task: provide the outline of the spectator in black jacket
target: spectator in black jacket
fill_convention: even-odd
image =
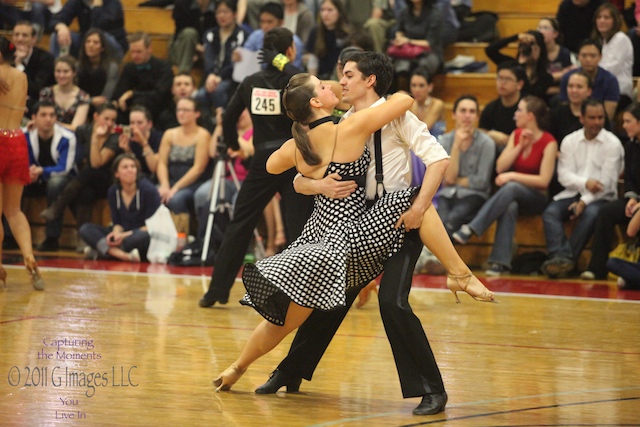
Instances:
[[[125,64],[113,94],[113,100],[117,101],[118,109],[118,123],[129,123],[129,108],[133,105],[141,105],[149,109],[155,121],[164,105],[168,104],[172,98],[170,93],[173,77],[173,73],[170,64],[151,55],[151,40],[147,33],[138,32],[131,35],[130,39],[130,54],[131,62]]]
[[[120,0],[67,0],[62,9],[52,17],[50,27],[52,34],[50,41],[50,51],[56,57],[67,52],[77,58],[79,53],[81,42],[86,32],[91,28],[99,28],[104,30],[108,45],[114,57],[119,61],[123,58],[128,49],[128,45],[124,23],[124,14]],[[69,26],[76,17],[78,19],[79,33],[71,32]]]
[[[491,44],[485,48],[485,52],[490,59],[496,64],[500,64],[506,61],[515,61],[525,69],[527,76],[527,81],[522,90],[523,95],[533,95],[545,100],[547,99],[547,91],[554,83],[553,76],[547,71],[548,65],[548,55],[544,37],[540,32],[531,30],[501,39]],[[507,46],[506,45],[518,41],[518,49],[516,58],[501,53],[500,50]]]
[[[51,86],[55,83],[53,69],[54,71],[54,57],[48,52],[36,46],[37,40],[37,33],[36,29],[30,21],[19,21],[13,29],[11,42],[16,46],[16,52],[14,58],[16,68],[23,71],[27,75],[28,83],[28,90],[27,109],[30,111],[39,98],[39,92],[45,87]],[[25,115],[30,117],[30,113],[26,111]]]
[[[200,55],[204,52],[203,39],[205,31],[216,26],[215,11],[215,0],[176,0],[172,14],[175,24],[175,33],[170,46],[169,53],[169,57],[171,64],[178,67],[178,72],[190,72],[192,68],[195,55]]]

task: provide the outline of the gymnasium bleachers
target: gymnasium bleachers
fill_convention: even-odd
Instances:
[[[452,129],[451,108],[454,100],[463,93],[472,93],[477,96],[482,106],[496,97],[495,88],[495,66],[486,56],[484,52],[487,43],[456,43],[446,48],[444,60],[449,60],[458,55],[471,55],[480,61],[486,61],[489,66],[489,73],[441,74],[436,77],[433,95],[445,101],[445,116],[448,129]],[[502,37],[535,28],[540,17],[547,16],[555,16],[559,0],[541,0],[523,5],[512,0],[474,0],[473,11],[491,11],[499,14],[498,29]],[[155,56],[166,59],[168,55],[168,45],[174,31],[174,24],[169,9],[137,7],[142,0],[122,0],[125,14],[125,25],[128,32],[145,31],[151,35],[153,42],[153,52]],[[519,251],[544,250],[544,238],[541,217],[521,217],[516,238],[519,245]],[[493,227],[481,238],[473,237],[468,245],[457,247],[466,262],[473,266],[479,266],[487,257],[493,242]],[[34,241],[39,242],[43,239],[44,225],[37,214],[44,206],[38,200],[27,204],[27,212],[34,229]],[[65,246],[72,246],[76,233],[72,217],[67,212],[65,232],[60,243]],[[106,203],[98,205],[94,212],[94,222],[108,222],[108,207]],[[45,35],[40,43],[41,47],[48,48],[48,36]],[[505,50],[515,54],[517,48],[515,44]]]

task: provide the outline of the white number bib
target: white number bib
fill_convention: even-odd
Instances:
[[[253,88],[251,95],[251,113],[257,115],[280,115],[282,110],[281,107],[280,94],[280,90],[260,88]]]

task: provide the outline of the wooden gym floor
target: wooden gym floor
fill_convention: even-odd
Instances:
[[[422,321],[438,361],[449,396],[446,412],[433,416],[412,416],[411,411],[419,402],[419,398],[403,399],[375,299],[362,309],[352,309],[321,362],[311,383],[304,381],[299,394],[256,395],[253,389],[262,384],[287,351],[292,337],[253,365],[230,392],[215,393],[211,381],[235,359],[251,331],[261,319],[254,311],[235,303],[242,297],[242,283],[235,283],[230,304],[205,310],[196,304],[208,285],[211,268],[172,269],[168,267],[72,259],[38,258],[47,287],[44,292],[33,291],[18,257],[5,255],[8,274],[7,289],[0,289],[0,426],[369,426],[640,426],[640,292],[618,290],[612,282],[548,281],[538,278],[513,277],[483,280],[498,293],[500,304],[477,303],[462,295],[463,303],[457,306],[442,277],[422,275],[415,277],[411,298],[413,309]]]

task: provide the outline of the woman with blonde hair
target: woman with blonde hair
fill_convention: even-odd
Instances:
[[[21,210],[21,200],[24,186],[30,184],[28,153],[27,143],[24,134],[20,128],[20,124],[24,113],[27,97],[27,80],[25,74],[11,66],[11,60],[17,48],[4,37],[0,35],[0,153],[0,210],[5,216],[22,253],[26,267],[31,277],[34,290],[44,290],[44,282],[39,272],[33,253],[30,226],[24,214]],[[7,274],[4,268],[0,265],[0,279],[6,287],[6,278]],[[4,240],[4,230],[0,226],[0,240]]]

